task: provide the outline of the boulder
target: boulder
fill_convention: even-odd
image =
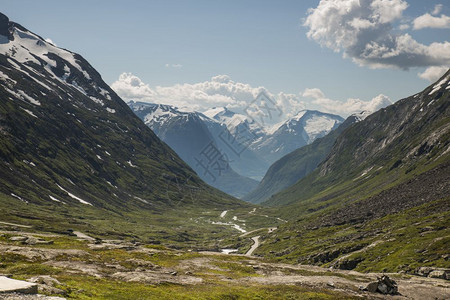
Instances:
[[[38,285],[38,291],[42,293],[53,294],[65,295],[68,293],[67,292],[61,289],[55,287],[55,285],[61,285],[61,283],[56,279],[50,276],[46,275],[42,275],[34,277],[33,277],[27,280],[30,282],[39,284]]]
[[[4,276],[0,276],[0,294],[3,293],[14,293],[33,294],[37,294],[38,290],[38,286],[36,283],[32,283],[24,281],[12,279]]]
[[[380,278],[378,278],[376,282],[372,282],[368,284],[366,288],[364,290],[374,293],[379,293],[387,295],[387,294],[394,295],[398,294],[398,287],[396,282],[385,275],[384,275]]]
[[[433,268],[429,267],[420,267],[416,269],[416,273],[417,275],[426,277],[430,274],[429,273],[433,271]]]
[[[436,278],[450,280],[450,270],[448,269],[436,269],[432,271],[428,274],[428,277],[432,278]]]
[[[415,274],[420,276],[433,278],[437,278],[441,279],[450,280],[450,269],[444,268],[424,267],[420,267],[416,269]]]

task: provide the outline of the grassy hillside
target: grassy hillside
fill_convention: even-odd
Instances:
[[[266,201],[273,195],[289,187],[316,169],[319,164],[325,159],[331,150],[337,137],[348,127],[356,121],[355,117],[351,116],[336,129],[332,131],[324,137],[316,139],[313,143],[302,147],[288,154],[272,164],[261,182],[257,188],[243,198],[245,200],[254,203],[260,203]]]
[[[450,92],[448,88],[450,76],[449,72],[436,83],[427,88],[422,92],[398,102],[349,127],[338,138],[326,160],[312,173],[264,203],[273,206],[285,205],[281,210],[286,218],[294,218],[298,221],[287,224],[266,240],[258,252],[282,260],[304,263],[310,263],[364,271],[401,270],[411,271],[418,266],[429,265],[445,267],[449,266],[444,249],[448,248],[449,209],[450,139]]]

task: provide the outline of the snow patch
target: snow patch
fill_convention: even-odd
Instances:
[[[38,118],[33,112],[29,110],[22,107],[20,108],[23,110],[33,117]]]
[[[56,184],[61,190],[65,192],[72,198],[79,201],[79,202],[83,204],[90,205],[92,206],[92,204],[80,198],[69,192],[60,186],[61,185]]]
[[[92,96],[89,96],[90,99],[94,102],[102,106],[104,106],[104,104],[103,100],[97,98]]]
[[[441,89],[442,85],[443,85],[449,81],[450,79],[450,75],[447,76],[435,85],[433,86],[433,90],[428,94],[431,95],[436,92],[440,89]]]
[[[13,193],[9,194],[13,197],[18,199],[26,203],[27,203],[29,202],[25,200],[19,196]]]
[[[4,87],[5,90],[20,100],[28,102],[37,106],[39,106],[42,104],[37,100],[36,100],[28,95],[23,91],[21,90],[17,90],[17,92],[13,91],[6,87]]]
[[[49,198],[54,201],[57,202],[64,203],[62,201],[50,195],[49,194]]]

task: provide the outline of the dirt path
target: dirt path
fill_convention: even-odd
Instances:
[[[250,249],[249,249],[245,255],[248,256],[252,256],[252,253],[256,250],[260,243],[259,244],[259,240],[260,236],[254,236],[256,237],[252,237],[252,239],[254,242],[254,243]]]

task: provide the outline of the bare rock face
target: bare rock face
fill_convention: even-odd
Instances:
[[[9,18],[5,15],[1,13],[0,14],[0,35],[7,36],[9,36]]]
[[[394,295],[398,294],[398,287],[396,282],[388,277],[388,276],[384,275],[375,282],[373,282],[369,283],[367,287],[363,290],[366,290],[373,293],[377,293]]]

